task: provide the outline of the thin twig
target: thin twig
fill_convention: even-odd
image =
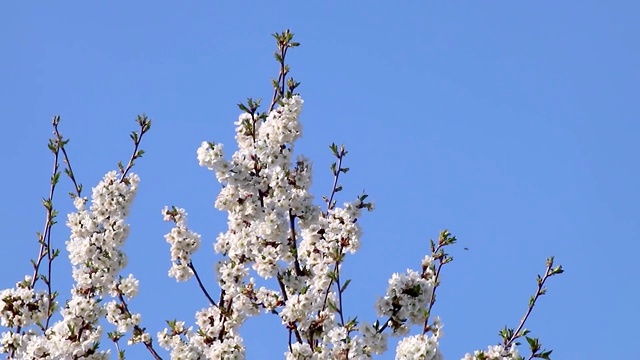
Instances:
[[[200,277],[192,262],[193,261],[190,261],[187,266],[188,268],[192,270],[200,287],[203,292],[205,296],[213,306],[217,306],[216,302],[214,301],[206,289],[203,283],[202,282]]]
[[[133,167],[134,161],[142,155],[142,150],[138,150],[140,144],[143,137],[149,130],[151,126],[151,120],[148,119],[146,115],[142,114],[144,115],[138,116],[137,121],[140,127],[140,131],[139,135],[134,131],[131,136],[134,143],[134,148],[131,156],[125,169],[121,168],[121,181],[124,181],[129,170]]]
[[[71,165],[65,146],[66,142],[63,142],[62,143],[63,138],[58,129],[58,123],[54,121],[54,132],[58,140],[62,142],[61,144],[60,149],[63,154],[64,160],[63,160],[67,167],[66,173],[74,185],[74,189],[77,197],[81,197],[82,185],[77,183]]]
[[[334,205],[333,203],[333,199],[337,191],[339,177],[342,167],[341,168],[342,163],[345,153],[344,147],[341,147],[340,151],[337,156],[338,160],[337,168],[335,171],[334,176],[334,180],[331,193],[327,204],[327,215],[329,210],[333,209]]]
[[[506,350],[508,349],[519,336],[518,335],[523,328],[534,307],[536,302],[539,297],[544,294],[544,284],[549,277],[554,274],[552,273],[553,261],[548,261],[546,269],[545,274],[538,282],[537,289],[535,295],[531,299],[529,306],[525,314],[521,320],[517,328],[510,339],[504,344]]]
[[[157,360],[163,360],[153,347],[152,341],[148,342],[142,342],[153,357]],[[118,288],[118,298],[123,307],[123,308],[128,316],[132,316],[127,304],[121,291]],[[146,331],[138,325],[134,325],[134,334],[140,334],[140,337]]]

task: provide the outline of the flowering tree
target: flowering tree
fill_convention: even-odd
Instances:
[[[126,357],[119,341],[126,336],[129,345],[138,344],[147,348],[151,357],[161,360],[157,345],[169,351],[172,359],[243,359],[246,352],[239,329],[248,318],[264,313],[274,314],[288,331],[288,348],[284,350],[286,359],[366,359],[388,351],[388,336],[403,337],[396,349],[396,359],[443,359],[437,344],[443,335],[441,319],[432,316],[442,268],[454,259],[445,251],[457,241],[447,230],[442,231],[417,269],[394,274],[389,280],[386,292],[375,304],[379,318],[371,323],[348,318],[343,311],[343,302],[350,281],[340,276],[344,260],[359,249],[361,231],[357,221],[364,210],[374,210],[365,193],[339,207],[334,197],[342,189],[338,179],[350,169],[343,165],[347,152],[344,146],[330,145],[336,160],[331,166],[334,178],[333,187],[323,206],[316,205],[309,190],[312,176],[312,162],[303,156],[293,158],[294,143],[303,133],[298,119],[304,102],[296,91],[300,83],[289,76],[289,67],[285,62],[287,51],[299,45],[288,30],[274,35],[277,43],[278,78],[273,80],[274,91],[266,111],[260,111],[260,101],[251,99],[238,106],[242,112],[235,124],[238,150],[227,160],[222,143],[203,142],[196,152],[199,164],[214,172],[222,187],[215,203],[215,208],[228,213],[228,230],[217,237],[214,248],[220,257],[215,269],[219,291],[215,293],[205,287],[190,257],[200,246],[200,235],[188,227],[186,210],[173,206],[162,209],[163,218],[174,225],[164,238],[170,245],[171,267],[167,275],[180,282],[195,278],[209,305],[195,314],[196,324],[190,327],[183,320],[171,320],[154,338],[141,323],[141,315],[129,306],[129,301],[138,294],[138,281],[133,275],[121,276],[128,260],[122,248],[130,231],[126,220],[141,179],[131,171],[136,160],[142,157],[141,141],[152,125],[146,116],[137,117],[138,130],[132,133],[133,151],[129,162],[108,173],[92,190],[91,199],[82,195],[82,186],[76,181],[65,146],[68,142],[59,131],[59,116],[53,119],[54,135],[48,144],[54,158],[49,196],[43,202],[46,213],[46,225],[38,237],[40,248],[33,265],[33,273],[9,289],[0,292],[0,323],[5,329],[0,340],[0,351],[12,359],[108,359],[113,348],[121,360]],[[59,293],[51,287],[52,264],[61,252],[52,244],[51,231],[58,215],[52,203],[59,179],[61,163],[75,190],[71,195],[76,211],[68,215],[67,224],[71,232],[66,244],[74,281],[70,298],[63,305],[58,302]],[[515,328],[503,328],[498,345],[463,356],[464,360],[521,359],[517,346],[523,337],[529,345],[529,358],[549,359],[551,351],[543,350],[537,338],[529,337],[524,326],[539,297],[544,294],[546,279],[564,271],[550,257],[544,273],[537,278],[537,288],[522,319]],[[106,349],[99,346],[105,327],[112,328],[106,335],[114,344]],[[418,335],[408,336],[411,327],[420,329]],[[261,282],[272,286],[258,286],[256,278]],[[56,322],[52,319],[55,313],[61,314]]]

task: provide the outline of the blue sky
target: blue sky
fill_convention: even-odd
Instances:
[[[500,341],[496,332],[505,325],[516,326],[535,287],[535,275],[543,271],[545,257],[554,254],[567,273],[552,279],[528,326],[547,348],[554,349],[554,359],[616,359],[637,357],[638,291],[639,150],[640,26],[636,1],[494,2],[238,2],[178,3],[166,1],[111,2],[103,4],[77,2],[32,4],[14,1],[0,5],[0,95],[4,137],[0,143],[4,174],[0,179],[0,231],[3,235],[0,288],[10,287],[27,272],[37,249],[35,232],[41,230],[45,215],[39,200],[47,194],[51,158],[46,146],[52,116],[59,113],[77,176],[87,189],[131,153],[128,133],[135,128],[135,115],[146,111],[154,126],[142,145],[147,153],[134,169],[143,179],[130,221],[132,229],[128,244],[131,271],[141,280],[141,295],[131,304],[153,335],[164,327],[164,319],[193,320],[193,312],[207,304],[194,283],[177,284],[167,277],[169,248],[162,236],[170,229],[159,213],[165,204],[186,207],[193,229],[203,235],[203,246],[195,261],[212,288],[213,240],[225,227],[226,215],[212,208],[219,186],[210,172],[198,167],[195,152],[202,140],[222,142],[233,149],[233,122],[239,113],[235,104],[249,97],[270,98],[270,78],[277,75],[271,33],[290,27],[302,44],[289,58],[294,76],[302,82],[304,134],[295,151],[313,158],[316,172],[313,189],[318,200],[331,189],[330,142],[345,143],[349,152],[340,201],[348,201],[366,189],[378,208],[361,219],[364,234],[362,250],[347,261],[345,272],[351,279],[346,312],[361,319],[374,320],[373,304],[391,274],[415,268],[440,230],[448,227],[461,243],[451,251],[456,260],[445,269],[435,311],[446,327],[441,345],[447,360]],[[275,316],[249,322],[244,332],[249,359],[282,358],[287,338]],[[64,255],[55,283],[64,296],[69,293],[69,265]],[[56,206],[65,214],[70,208],[67,183],[58,194]],[[61,223],[54,231],[57,246],[63,248],[69,230]],[[129,359],[147,358],[143,348],[128,349]]]

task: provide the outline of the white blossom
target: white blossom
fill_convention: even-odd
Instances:
[[[400,360],[441,360],[443,357],[438,348],[438,340],[437,336],[419,335],[406,337],[399,342],[397,346],[395,359]]]
[[[507,349],[502,345],[496,345],[492,346],[489,346],[486,351],[478,350],[473,353],[473,355],[468,353],[461,360],[475,360],[479,359],[486,360],[514,360],[519,359],[519,353],[516,347],[512,346]]]

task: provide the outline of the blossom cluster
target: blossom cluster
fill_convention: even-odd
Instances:
[[[96,359],[108,359],[110,351],[97,349],[103,330],[98,321],[103,317],[116,326],[118,331],[124,333],[140,323],[140,315],[130,313],[120,301],[101,302],[109,295],[115,298],[130,299],[138,294],[138,281],[131,275],[124,279],[119,274],[127,263],[126,255],[121,249],[129,233],[129,227],[125,222],[139,182],[137,175],[131,174],[121,179],[116,172],[109,172],[93,190],[90,208],[86,208],[87,198],[78,197],[73,201],[77,211],[69,214],[67,224],[71,230],[71,237],[66,243],[75,283],[71,292],[71,297],[61,309],[61,319],[43,331],[35,329],[20,333],[9,331],[2,333],[1,352],[11,352],[15,358],[36,359],[69,359],[73,358]],[[14,290],[4,290],[1,295],[5,307],[10,307],[14,311],[3,311],[2,325],[23,327],[41,322],[46,309],[49,305],[42,294],[25,286],[28,278]],[[149,340],[148,336],[141,336],[138,341]]]
[[[486,351],[481,350],[477,350],[472,354],[467,353],[461,360],[513,360],[520,359],[519,352],[515,346],[511,346],[506,348],[502,345],[496,345],[494,346],[489,346]]]
[[[186,217],[188,215],[184,209],[169,209],[165,207],[162,212],[164,216],[164,221],[172,221],[176,224],[165,237],[166,241],[171,245],[170,251],[172,263],[172,266],[168,273],[169,277],[175,278],[178,281],[187,281],[193,274],[193,270],[189,267],[191,263],[191,255],[200,248],[200,235],[188,229]]]
[[[17,283],[15,288],[7,289],[0,291],[0,298],[2,301],[0,311],[0,325],[7,327],[25,327],[42,322],[45,318],[49,307],[49,298],[45,292],[32,289],[29,285],[32,281],[32,276],[26,276],[24,280]]]

